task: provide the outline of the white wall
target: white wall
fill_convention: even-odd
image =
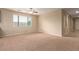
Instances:
[[[42,15],[39,16],[39,32],[42,32],[47,33],[53,35],[62,36],[62,13],[61,9],[56,9],[58,10],[55,10],[49,13]]]
[[[75,19],[75,30],[79,30],[79,19]]]

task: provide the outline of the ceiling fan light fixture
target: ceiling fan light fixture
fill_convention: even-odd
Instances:
[[[32,8],[28,8],[30,9],[32,14],[35,14],[39,12]]]

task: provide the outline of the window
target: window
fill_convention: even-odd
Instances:
[[[20,24],[18,22],[18,16],[17,15],[13,15],[13,23],[16,25]]]
[[[26,16],[19,16],[19,26],[27,26],[27,20],[28,20]]]
[[[32,17],[28,16],[23,16],[13,15],[13,23],[14,23],[19,26],[23,27],[27,26],[28,27],[32,26]]]
[[[30,27],[32,26],[32,19],[29,15],[28,17],[27,20],[28,18],[27,22],[27,26]]]

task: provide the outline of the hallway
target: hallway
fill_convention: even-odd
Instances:
[[[79,31],[74,31],[76,32],[72,32],[67,35],[64,36],[66,37],[79,37]]]

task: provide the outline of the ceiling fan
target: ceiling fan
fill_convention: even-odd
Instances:
[[[34,10],[36,9],[30,8],[29,7],[30,11],[32,11],[33,14],[38,14],[38,11]]]

